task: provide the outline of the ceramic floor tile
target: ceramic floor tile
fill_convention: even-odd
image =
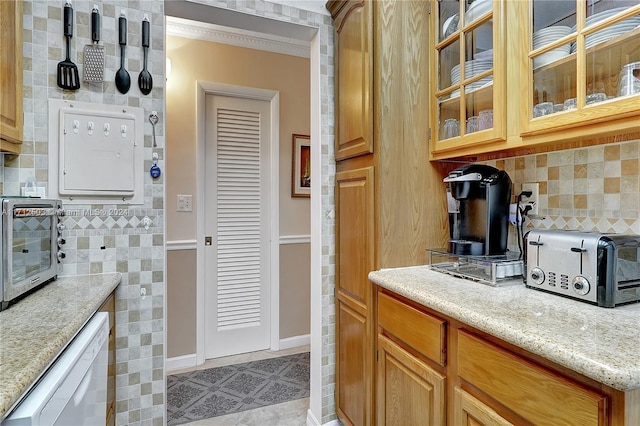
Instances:
[[[206,419],[184,424],[184,426],[305,426],[309,405],[309,398],[296,400],[237,413]],[[169,374],[176,374],[205,369],[222,366],[236,364],[306,352],[310,351],[310,345],[277,351],[267,350],[208,360],[203,364],[196,367],[172,371]]]
[[[306,420],[309,403],[309,398],[301,399],[280,404],[260,408],[243,412],[226,415],[184,424],[183,426],[302,426],[306,425]]]

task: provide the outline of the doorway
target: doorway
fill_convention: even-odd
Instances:
[[[205,196],[204,224],[205,228],[205,295],[206,301],[205,324],[206,359],[214,358],[268,349],[270,345],[270,252],[269,248],[271,199],[270,168],[270,101],[213,94],[207,94],[205,102],[205,179],[203,183]]]
[[[262,216],[258,229],[267,233],[260,236],[261,258],[259,262],[262,275],[259,286],[262,290],[259,313],[261,328],[250,321],[246,324],[234,323],[224,323],[221,331],[217,312],[212,307],[219,304],[217,291],[208,291],[216,286],[210,281],[218,279],[217,260],[213,263],[212,256],[217,255],[219,238],[214,247],[214,234],[208,216],[219,208],[214,201],[217,191],[211,191],[209,178],[219,161],[212,162],[207,153],[208,139],[216,139],[217,127],[207,125],[210,110],[213,115],[218,107],[213,104],[214,99],[225,100],[222,110],[234,110],[251,109],[248,104],[255,103],[262,106],[261,114],[264,127],[259,130],[268,141],[279,141],[279,95],[277,91],[209,82],[198,81],[196,100],[197,134],[197,198],[206,201],[198,206],[197,217],[197,253],[197,268],[196,345],[197,364],[202,364],[205,359],[249,351],[253,339],[273,350],[279,350],[279,244],[279,204],[273,201],[279,198],[278,176],[279,162],[279,147],[278,143],[262,144],[259,153],[259,162],[264,168],[261,178],[260,193],[268,196],[267,204],[262,206]],[[227,289],[236,285],[233,281],[234,271],[228,274]],[[224,309],[235,309],[227,303]],[[208,242],[207,236],[211,236],[211,247]],[[230,245],[223,250],[234,250]],[[249,110],[249,115],[257,113]],[[228,251],[224,256],[232,255]],[[241,302],[234,307],[242,306]]]

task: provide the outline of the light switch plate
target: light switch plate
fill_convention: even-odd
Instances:
[[[177,195],[177,211],[180,212],[191,212],[192,210],[192,195]]]

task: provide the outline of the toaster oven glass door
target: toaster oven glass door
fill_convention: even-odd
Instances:
[[[52,239],[54,234],[51,229],[54,225],[53,220],[55,214],[54,209],[38,208],[15,208],[12,226],[11,244],[9,248],[12,252],[11,274],[12,282],[21,281],[50,269],[53,261],[52,248],[55,243]]]

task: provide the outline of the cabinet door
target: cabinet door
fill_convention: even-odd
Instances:
[[[336,365],[336,407],[338,416],[344,424],[362,426],[371,424],[371,418],[372,360],[372,346],[370,342],[370,321],[368,317],[368,311],[364,312],[354,308],[346,301],[339,299],[336,302],[336,352],[337,356]]]
[[[372,416],[373,344],[371,321],[371,304],[373,287],[368,280],[368,273],[374,269],[374,220],[373,167],[337,173],[336,178],[336,372],[336,404],[338,417],[344,424],[363,425],[370,425]]]
[[[373,40],[372,7],[369,0],[363,1],[351,1],[329,2],[328,7],[334,17],[335,33],[335,126],[336,136],[335,159],[340,160],[373,152],[373,119],[372,79],[371,74],[373,60],[372,49]]]
[[[106,410],[107,414],[106,419],[106,426],[115,426],[115,385],[116,387],[115,372],[116,365],[115,358],[115,292],[110,295],[99,309],[100,312],[107,312],[109,315],[109,330],[108,353],[108,366],[107,371],[108,375],[107,380]]]
[[[475,398],[457,386],[455,389],[454,414],[454,424],[458,426],[512,426],[512,423],[503,418],[491,408]]]
[[[349,171],[341,172],[336,174],[336,287],[338,295],[344,295],[363,307],[368,308],[370,302],[367,297],[371,286],[368,280],[368,273],[374,269],[374,197],[373,166]]]
[[[640,131],[640,23],[640,4],[636,1],[604,1],[600,2],[579,0],[551,2],[544,0],[532,0],[528,17],[529,39],[525,51],[529,52],[527,65],[521,77],[522,81],[529,82],[529,91],[525,108],[528,115],[522,134],[524,138],[544,140],[544,134],[562,134],[564,139],[583,135],[592,137]]]
[[[23,27],[22,20],[22,1],[7,0],[0,2],[0,38],[2,42],[2,55],[0,55],[0,147],[2,151],[19,152],[19,145],[22,141],[23,135],[23,111],[22,74],[23,70],[22,61],[22,31]]]
[[[504,3],[487,0],[477,0],[472,3],[456,0],[444,0],[431,3],[436,9],[431,18],[431,83],[432,102],[431,131],[433,158],[438,158],[438,153],[447,152],[482,143],[502,141],[506,140],[506,74],[504,21],[503,16]]]
[[[607,396],[599,392],[585,387],[567,378],[507,351],[464,330],[459,330],[458,335],[457,358],[458,374],[461,378],[531,423],[539,425],[600,426],[607,424],[607,411],[611,401]]]
[[[446,425],[446,381],[445,377],[420,360],[414,357],[392,341],[379,334],[378,339],[377,384],[377,425],[416,426],[428,425],[433,426]]]

